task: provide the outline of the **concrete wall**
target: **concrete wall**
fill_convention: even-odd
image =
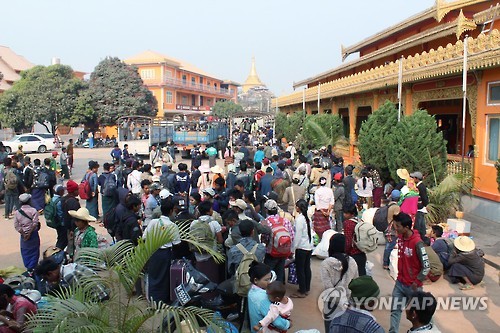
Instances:
[[[475,196],[462,196],[462,203],[464,208],[464,212],[472,217],[476,216],[489,221],[495,222],[500,224],[500,203]]]

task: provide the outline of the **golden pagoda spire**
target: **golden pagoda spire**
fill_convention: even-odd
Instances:
[[[250,88],[258,86],[264,86],[264,85],[259,78],[257,74],[255,63],[255,58],[256,57],[252,56],[252,60],[251,69],[250,73],[246,80],[242,86],[242,88],[243,92],[247,92]]]

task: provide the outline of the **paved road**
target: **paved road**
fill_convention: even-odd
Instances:
[[[484,281],[484,285],[473,290],[464,292],[442,279],[431,285],[424,286],[424,290],[429,291],[437,297],[454,296],[460,296],[489,297],[488,309],[484,311],[438,311],[435,316],[435,322],[442,332],[479,332],[484,333],[499,332],[500,322],[500,301],[499,272],[490,266],[486,266],[486,275]],[[322,290],[321,282],[319,278],[319,270],[320,260],[313,258],[312,265],[313,272],[312,289],[310,295],[304,299],[294,299],[295,308],[293,314],[293,328],[289,331],[294,332],[301,329],[315,328],[323,332],[323,323],[317,305],[317,299]],[[19,252],[19,238],[12,225],[12,220],[6,220],[0,217],[0,224],[4,227],[0,235],[0,267],[5,267],[11,265],[22,267],[22,262]],[[101,165],[110,159],[109,154],[110,148],[100,149],[75,149],[75,168],[73,174],[74,179],[79,182],[83,176],[89,159],[96,159]],[[381,296],[387,296],[391,294],[394,282],[387,272],[379,266],[384,248],[380,247],[377,251],[368,255],[368,259],[374,263],[373,276],[381,288]],[[485,241],[490,246],[498,242],[498,228],[487,227],[487,232],[480,235],[481,229],[476,227],[472,231],[478,233],[477,238]],[[56,237],[55,231],[44,226],[41,231],[42,249],[54,244]],[[373,313],[381,325],[388,331],[389,325],[389,311],[376,310]],[[409,322],[405,319],[403,314],[400,332],[406,332],[410,327]],[[33,154],[31,159],[48,157],[50,154]],[[296,291],[297,287],[288,285],[288,293],[290,294]],[[105,234],[105,229],[96,226],[99,233]]]

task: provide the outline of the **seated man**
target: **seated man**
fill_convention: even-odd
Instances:
[[[65,265],[59,264],[51,258],[47,258],[40,262],[35,271],[36,274],[42,277],[46,284],[45,289],[48,294],[52,293],[62,288],[68,288],[82,282],[82,280],[92,278],[98,275],[93,270],[83,265],[73,263]],[[97,300],[101,301],[109,299],[109,295],[104,285],[96,284],[93,288],[93,295]]]
[[[476,249],[474,241],[470,238],[466,236],[459,236],[454,241],[455,250],[450,257],[448,261],[449,265],[448,275],[452,283],[460,283],[460,290],[469,290],[474,288],[474,286],[480,283],[484,277],[485,271],[485,263],[482,257],[482,251]]]
[[[338,332],[353,332],[376,333],[381,333],[386,331],[378,324],[375,318],[367,309],[373,309],[375,302],[375,297],[378,297],[380,290],[376,282],[369,276],[365,275],[352,280],[349,285],[349,289],[351,293],[351,301],[347,309],[342,313],[332,318],[327,332],[331,333]],[[343,304],[339,304],[340,308],[342,308]],[[338,300],[341,301],[341,296]]]
[[[448,261],[451,251],[453,248],[452,240],[446,238],[442,238],[443,230],[442,226],[437,225],[433,225],[430,233],[430,237],[434,239],[434,243],[432,244],[432,248],[439,258],[443,265],[443,267],[446,271],[449,268]]]
[[[443,274],[443,265],[439,257],[430,245],[430,240],[428,237],[424,237],[423,241],[425,245],[424,247],[426,251],[429,261],[430,266],[430,270],[428,274],[426,279],[431,280],[429,281],[434,282],[438,280]]]
[[[437,302],[433,295],[428,292],[418,291],[413,293],[411,298],[409,299],[408,304],[406,310],[406,317],[412,324],[412,328],[408,332],[410,333],[416,331],[421,332],[425,332],[440,333],[439,329],[431,322],[437,306]]]
[[[21,328],[24,325],[28,318],[26,316],[34,314],[38,311],[35,303],[27,298],[27,297],[15,295],[15,291],[9,286],[5,284],[0,284],[0,299],[2,299],[3,303],[7,303],[6,309],[0,309],[1,310],[5,310],[11,313],[13,318]],[[5,323],[4,319],[1,321]],[[9,326],[12,329],[16,329],[14,328]]]
[[[247,251],[251,251],[256,244],[258,244],[254,254],[259,262],[263,262],[265,255],[265,248],[264,244],[256,242],[253,238],[254,230],[254,223],[250,220],[246,219],[239,222],[239,229],[242,238],[239,240],[239,244],[241,244]],[[237,245],[232,245],[227,254],[228,260],[228,272],[230,276],[234,275],[243,257],[243,253]]]

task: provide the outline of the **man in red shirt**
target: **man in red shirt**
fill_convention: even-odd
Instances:
[[[358,248],[354,242],[355,229],[356,225],[359,221],[357,217],[358,213],[356,205],[352,204],[348,204],[343,208],[344,220],[343,224],[345,239],[345,253],[353,258],[357,262],[359,276],[363,276],[366,275],[366,262],[367,258],[365,253]]]
[[[9,305],[7,311],[12,312],[13,318],[19,325],[23,326],[27,320],[27,315],[32,315],[37,312],[37,308],[35,303],[23,296],[16,296],[14,290],[9,286],[4,284],[0,284],[0,297],[5,299]]]
[[[430,266],[424,243],[421,239],[419,232],[412,230],[412,218],[407,214],[402,212],[394,216],[394,227],[398,235],[398,276],[392,294],[391,316],[389,333],[398,333],[402,310],[406,307],[407,302],[411,299],[413,292],[418,291],[422,291],[422,286],[423,282],[430,270]]]

